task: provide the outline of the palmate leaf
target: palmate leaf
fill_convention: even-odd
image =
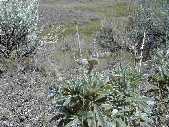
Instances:
[[[72,98],[71,96],[67,98],[64,99],[66,99],[63,104],[63,106],[69,106],[67,105],[71,102]]]
[[[131,96],[126,98],[126,101],[130,103],[132,105],[137,105],[137,107],[141,108],[139,109],[144,109],[145,112],[149,112],[150,110],[150,108],[148,106],[148,101],[151,100],[147,97],[143,96],[141,96],[137,93],[132,93]]]
[[[115,121],[113,122],[112,122],[115,126],[116,127],[128,127],[125,123],[121,118],[117,118],[113,120]]]
[[[102,127],[130,127],[127,125],[126,124],[121,118],[117,118],[115,115],[110,118],[109,117],[105,117],[105,122],[106,120],[105,126]]]
[[[74,117],[76,118],[72,118],[74,119],[67,124],[66,125],[65,127],[75,127],[80,124],[80,119],[79,121],[78,117]]]
[[[96,123],[97,125],[95,117],[95,112],[91,111],[90,110],[87,114],[87,120],[86,118],[88,127],[96,127]]]
[[[63,106],[64,101],[68,98],[64,96],[59,96],[61,97],[55,97],[55,100],[54,98],[53,103],[57,104],[58,105],[62,105]]]
[[[104,127],[106,122],[104,118],[104,115],[102,110],[99,106],[95,105],[94,108],[94,112],[96,116],[96,118],[98,122],[99,125],[103,127]]]
[[[102,104],[101,106],[105,111],[113,109],[112,108],[112,104],[111,104],[105,103],[107,104]]]

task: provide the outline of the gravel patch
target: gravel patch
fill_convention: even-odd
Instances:
[[[48,89],[49,85],[46,79],[38,72],[24,72],[26,73],[18,72],[13,72],[15,73],[10,73],[6,74],[1,78],[0,79],[0,127],[50,127],[50,122],[49,124],[50,119],[52,116],[53,111],[51,111],[52,107],[50,101],[48,97]]]

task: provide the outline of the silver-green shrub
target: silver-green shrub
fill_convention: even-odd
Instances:
[[[129,31],[129,36],[134,46],[135,44],[138,54],[140,54],[143,41],[143,36],[145,32],[146,34],[146,35],[143,53],[143,60],[145,61],[149,59],[151,59],[152,53],[155,49],[162,47],[166,45],[166,34],[167,24],[166,19],[163,12],[164,8],[162,6],[164,5],[161,3],[157,3],[154,1],[148,1],[143,4],[143,5],[139,7],[137,12],[135,16],[135,21],[134,28],[130,33]]]
[[[37,28],[38,22],[38,0],[2,0],[4,1],[0,1],[0,57],[3,57],[8,58],[12,55],[14,55],[18,57],[27,56],[33,53],[38,43],[38,38],[37,34],[38,26]]]

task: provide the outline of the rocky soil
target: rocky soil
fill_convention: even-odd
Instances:
[[[45,127],[49,126],[48,121],[50,117],[49,112],[50,108],[50,104],[47,95],[48,85],[44,78],[40,73],[36,72],[23,72],[25,73],[19,72],[13,72],[15,73],[6,74],[0,78],[0,127],[43,127],[41,126]]]

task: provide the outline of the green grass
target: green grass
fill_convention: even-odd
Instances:
[[[128,12],[129,14],[128,9],[128,4],[124,2],[125,3],[122,2],[120,3],[116,3],[113,8],[115,12],[115,16],[128,16]]]
[[[56,36],[60,36],[63,35],[65,37],[69,37],[67,36],[74,35],[76,32],[76,25],[71,23],[70,25],[69,23],[64,25],[63,24],[63,28],[59,30],[57,29],[58,27],[58,25],[55,25],[51,27],[51,26],[46,29],[43,32],[41,36],[54,36],[52,37]],[[84,39],[91,39],[100,28],[100,21],[98,20],[93,20],[95,21],[90,21],[90,22],[84,25],[79,25],[79,32],[82,36],[83,34]]]
[[[122,20],[119,18],[124,17],[126,17],[133,12],[136,8],[135,6],[132,6],[130,9],[131,12],[129,12],[129,6],[127,2],[116,2],[118,3],[110,2],[105,2],[97,1],[99,2],[91,3],[89,1],[89,3],[74,5],[71,6],[71,7],[67,5],[64,6],[68,8],[67,9],[77,10],[86,11],[90,11],[96,13],[97,15],[102,17],[102,19],[111,20],[114,18],[115,19],[117,19]],[[100,20],[91,20],[87,23],[79,26],[79,31],[82,36],[83,34],[83,38],[88,41],[93,37],[100,28]],[[64,37],[68,37],[75,34],[76,32],[76,28],[75,24],[71,23],[67,21],[68,22],[64,24],[64,28],[61,29],[61,31],[59,31],[59,34],[63,35]],[[43,31],[42,37],[43,36],[48,36],[48,34],[52,35],[53,37],[58,35],[57,27],[59,26],[57,25],[53,25],[55,26],[49,27]]]
[[[128,16],[128,14],[133,12],[136,8],[136,6],[134,6],[130,7],[130,12],[129,10],[129,6],[127,2],[119,2],[115,3],[111,2],[113,3],[109,2],[111,3],[106,3],[90,4],[85,4],[73,7],[75,8],[73,9],[85,11],[89,11],[94,12],[100,16],[102,16],[109,19],[113,17],[117,17]]]
[[[79,28],[79,32],[84,35],[85,38],[86,36],[86,39],[89,39],[93,37],[93,35],[94,37],[96,33],[100,28],[100,21],[96,20],[97,21],[92,21],[87,24],[86,25]]]

